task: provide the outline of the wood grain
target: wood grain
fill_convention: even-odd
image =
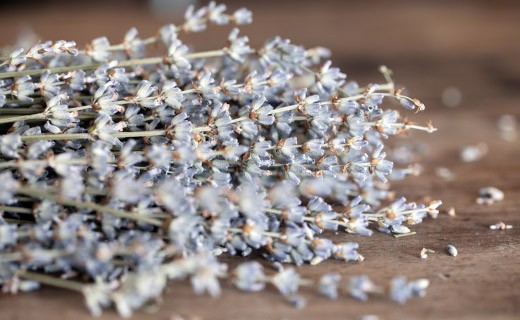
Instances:
[[[444,208],[456,207],[457,217],[441,214],[437,220],[428,219],[413,229],[418,235],[397,239],[381,234],[365,237],[340,234],[330,236],[334,239],[358,241],[366,261],[358,263],[325,262],[316,267],[304,266],[298,269],[303,275],[315,279],[327,272],[340,272],[345,280],[354,275],[367,274],[376,281],[385,282],[395,275],[405,275],[411,278],[426,277],[432,281],[425,298],[413,300],[402,306],[378,297],[363,304],[345,295],[335,301],[327,300],[310,291],[303,291],[309,303],[303,311],[287,306],[273,288],[259,294],[244,294],[225,283],[222,297],[218,299],[194,295],[187,282],[171,283],[161,306],[151,314],[143,311],[136,314],[135,319],[169,319],[175,314],[190,319],[356,319],[366,314],[374,314],[384,319],[519,319],[520,314],[520,141],[506,142],[499,138],[496,122],[501,114],[514,114],[520,120],[520,3],[516,1],[396,1],[355,1],[342,3],[333,1],[275,2],[267,1],[246,3],[255,12],[255,25],[243,29],[257,43],[270,35],[281,34],[309,47],[320,44],[332,48],[334,62],[363,84],[378,79],[377,64],[384,63],[393,68],[397,79],[429,106],[426,112],[416,116],[419,121],[432,120],[439,131],[433,135],[417,132],[396,142],[421,142],[426,151],[421,161],[424,166],[424,174],[395,184],[396,193],[417,201],[426,196],[444,201]],[[0,30],[13,30],[0,34],[0,44],[11,42],[20,21],[32,23],[35,30],[47,38],[76,39],[81,44],[100,34],[108,34],[113,40],[121,38],[126,29],[134,25],[145,35],[152,34],[164,20],[156,19],[138,1],[119,8],[94,2],[79,14],[77,5],[48,1],[34,9],[12,6],[0,9]],[[37,292],[13,296],[0,296],[0,319],[91,319],[79,295],[51,288],[45,288]],[[461,147],[479,142],[487,143],[490,151],[482,160],[470,164],[462,163],[457,156]],[[505,192],[505,201],[489,206],[475,205],[478,189],[484,186],[496,186]],[[219,45],[228,30],[217,30],[190,37],[197,48],[209,49]],[[456,108],[447,108],[441,104],[441,92],[451,85],[462,92],[462,104]],[[449,183],[434,175],[434,169],[440,166],[451,168],[457,177]],[[488,225],[501,221],[515,226],[510,231],[490,231]],[[454,244],[460,252],[456,258],[444,254],[443,248],[448,244]],[[418,255],[423,246],[436,250],[427,260],[420,260]],[[115,311],[108,309],[101,319],[119,319]],[[227,257],[223,259],[233,265],[244,259]],[[235,7],[244,4],[234,0],[229,6]]]

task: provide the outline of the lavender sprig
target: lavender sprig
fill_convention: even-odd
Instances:
[[[426,205],[394,197],[389,180],[401,179],[420,170],[405,160],[407,167],[394,167],[395,152],[384,145],[389,137],[411,130],[435,132],[433,125],[421,126],[401,116],[400,112],[383,106],[383,101],[395,102],[408,111],[424,111],[425,105],[396,88],[390,68],[381,67],[382,83],[364,86],[346,80],[346,76],[328,60],[329,52],[322,48],[307,49],[276,36],[262,46],[251,49],[248,38],[234,27],[222,47],[206,52],[192,51],[181,39],[182,33],[204,31],[209,24],[223,25],[251,23],[251,13],[244,8],[228,14],[224,5],[213,2],[201,9],[189,8],[181,25],[165,25],[153,36],[141,39],[137,29],[131,28],[120,43],[112,44],[104,37],[95,39],[82,50],[72,41],[50,41],[14,51],[0,59],[0,284],[7,293],[37,289],[40,283],[80,292],[93,316],[113,304],[124,318],[152,300],[159,298],[168,281],[189,278],[195,293],[221,294],[220,279],[228,278],[241,291],[260,291],[271,285],[292,305],[303,308],[306,299],[298,293],[301,287],[312,288],[331,299],[337,299],[345,289],[338,274],[323,275],[318,282],[302,277],[292,267],[282,268],[270,275],[258,262],[247,262],[230,271],[216,257],[221,254],[247,256],[255,252],[274,264],[315,265],[329,259],[360,264],[364,259],[355,235],[371,236],[375,230],[397,237],[414,234],[410,227],[438,214],[439,200]],[[395,278],[386,292],[398,303],[423,295],[429,281]],[[364,275],[349,279],[346,291],[361,301],[386,291]],[[146,46],[162,42],[164,54],[147,57]],[[327,231],[346,231],[339,241],[330,241]]]

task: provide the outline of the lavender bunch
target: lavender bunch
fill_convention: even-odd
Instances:
[[[135,28],[130,29],[121,43],[111,44],[106,37],[95,39],[81,51],[73,41],[44,42],[27,49],[13,49],[0,60],[0,278],[4,293],[33,290],[43,283],[82,292],[93,316],[112,304],[125,317],[144,305],[158,299],[168,280],[190,277],[195,293],[220,294],[219,278],[228,278],[241,290],[260,291],[270,282],[292,303],[300,307],[304,302],[297,293],[299,286],[311,286],[329,298],[337,298],[340,275],[326,275],[317,283],[302,278],[290,267],[268,276],[258,262],[246,262],[230,272],[216,257],[221,254],[248,256],[254,252],[271,262],[314,265],[328,259],[363,261],[354,236],[345,235],[346,242],[336,244],[327,238],[327,230],[369,236],[375,231],[391,234],[411,234],[407,226],[419,223],[428,215],[436,217],[440,200],[426,205],[395,198],[388,181],[418,173],[415,166],[396,167],[383,146],[388,137],[412,130],[434,132],[433,125],[422,126],[402,118],[397,110],[383,108],[383,101],[394,101],[408,111],[424,111],[425,105],[395,88],[391,70],[381,66],[384,82],[363,87],[350,80],[328,60],[329,52],[322,48],[306,49],[278,36],[267,41],[262,48],[253,48],[235,26],[222,47],[211,51],[193,52],[182,40],[183,33],[204,31],[208,25],[246,24],[252,21],[251,12],[244,8],[227,14],[225,5],[213,3],[199,9],[188,8],[183,24],[163,26],[154,37],[141,38]],[[399,303],[423,293],[428,280],[407,283],[406,279],[396,278],[388,294]],[[347,292],[364,301],[370,292],[383,292],[365,277],[351,279]],[[165,54],[153,58],[146,55],[147,45],[162,44]]]

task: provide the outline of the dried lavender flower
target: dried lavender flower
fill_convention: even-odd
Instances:
[[[19,183],[13,176],[11,172],[7,171],[0,174],[0,203],[10,204],[15,202],[14,195],[19,185]]]
[[[240,8],[233,13],[232,18],[235,23],[239,25],[244,24],[248,24],[252,23],[252,12],[245,8]]]
[[[484,187],[479,190],[479,196],[477,199],[477,203],[480,204],[486,204],[490,205],[496,202],[502,201],[504,198],[504,192],[499,189],[495,187]]]
[[[105,37],[100,37],[95,39],[94,39],[89,46],[88,46],[86,51],[89,56],[95,61],[101,62],[105,62],[108,61],[111,55],[110,51],[107,49],[110,47],[110,43],[108,39]]]
[[[23,76],[16,80],[15,84],[11,92],[12,95],[16,96],[17,99],[21,101],[28,102],[32,102],[33,100],[30,96],[33,94],[36,87],[36,85],[31,81],[31,77],[28,75],[24,76]]]
[[[41,42],[27,49],[12,50],[0,63],[0,107],[8,110],[0,116],[0,203],[4,215],[0,220],[0,258],[2,265],[0,284],[6,292],[33,290],[42,284],[81,292],[94,317],[111,305],[125,318],[150,301],[158,300],[169,280],[190,279],[194,292],[218,296],[221,292],[220,279],[228,278],[242,291],[262,291],[268,283],[274,285],[289,304],[301,309],[307,302],[298,291],[301,286],[311,287],[332,300],[339,296],[340,274],[325,274],[316,282],[301,276],[295,269],[281,264],[318,264],[330,258],[352,263],[364,261],[355,234],[370,236],[376,230],[398,236],[416,234],[403,224],[413,225],[437,216],[440,200],[421,205],[398,197],[387,207],[381,205],[392,197],[387,180],[418,173],[417,166],[401,167],[414,158],[412,148],[392,150],[386,140],[409,130],[435,132],[433,125],[422,126],[403,119],[398,111],[387,108],[384,99],[398,100],[405,109],[423,111],[423,103],[395,89],[389,68],[380,67],[385,82],[361,87],[355,81],[345,82],[346,75],[328,61],[331,52],[324,48],[308,49],[276,36],[257,48],[250,47],[249,38],[233,27],[224,46],[209,51],[195,52],[181,40],[184,33],[204,31],[209,25],[243,24],[252,22],[252,13],[244,8],[228,13],[225,5],[211,2],[205,7],[189,7],[179,25],[168,24],[146,39],[131,27],[119,43],[110,43],[105,36],[93,40],[81,51],[74,42],[65,40]],[[232,271],[217,257],[225,253],[229,255],[264,257],[277,266],[277,273],[268,272],[256,261],[243,262]],[[425,281],[395,281],[392,295],[399,303],[424,292]],[[366,300],[369,295],[383,292],[365,276],[351,278],[347,289],[356,299]],[[153,44],[163,55],[146,56],[146,47]],[[333,239],[327,231],[346,231]]]
[[[436,252],[430,249],[424,248],[423,248],[420,253],[420,258],[423,259],[427,259],[428,257],[428,253],[434,253]]]
[[[333,274],[327,274],[321,277],[319,283],[319,292],[323,295],[331,299],[337,299],[338,295],[338,291],[339,281],[341,280],[341,276],[340,275],[336,273],[331,273]]]
[[[428,279],[420,279],[408,282],[406,277],[400,276],[392,279],[390,286],[390,291],[389,293],[392,300],[402,304],[411,298],[417,296],[422,297],[426,294],[425,291],[428,286],[429,286],[430,282]]]
[[[500,222],[497,223],[489,226],[490,229],[493,230],[502,230],[511,229],[514,227],[511,225],[505,224],[505,223],[500,221]]]
[[[445,251],[450,255],[454,257],[458,255],[458,250],[452,245],[448,245],[445,247]]]
[[[265,287],[265,280],[266,276],[264,275],[263,268],[258,262],[250,262],[246,263],[243,263],[237,267],[234,271],[236,278],[233,283],[241,290],[246,291],[262,291]]]
[[[20,135],[18,134],[5,134],[7,135],[2,135],[0,138],[0,152],[5,156],[13,158],[17,158],[19,157],[18,150],[22,145],[22,141]]]
[[[444,180],[449,181],[454,180],[455,176],[453,172],[448,168],[443,167],[439,167],[435,169],[435,174],[439,177],[443,178]]]
[[[487,144],[483,143],[477,143],[479,144],[465,146],[460,152],[460,157],[463,162],[474,162],[479,160],[488,152],[488,148]]]
[[[359,300],[364,301],[368,301],[368,293],[379,291],[377,287],[368,277],[364,275],[362,276],[356,276],[351,278],[348,285],[347,290],[353,297]]]
[[[298,288],[300,284],[300,275],[292,268],[287,268],[278,273],[273,277],[272,277],[271,281],[280,292],[283,296],[289,296],[297,292]]]
[[[515,141],[517,138],[518,132],[517,134],[518,128],[517,130],[518,126],[516,117],[512,115],[503,115],[498,119],[497,123],[499,131],[500,136],[503,140],[508,141]]]

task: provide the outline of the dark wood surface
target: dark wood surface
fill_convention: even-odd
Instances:
[[[336,239],[357,241],[366,260],[360,263],[325,262],[316,267],[305,266],[298,269],[304,276],[316,279],[325,272],[340,272],[346,280],[352,275],[367,274],[377,282],[385,282],[397,274],[413,278],[426,277],[432,281],[425,298],[412,300],[402,306],[378,297],[364,304],[346,296],[332,302],[304,289],[309,306],[299,311],[287,305],[273,289],[257,294],[244,294],[224,282],[223,296],[218,299],[193,295],[187,282],[173,283],[169,286],[161,306],[152,313],[143,311],[136,314],[135,319],[169,319],[176,314],[191,319],[356,319],[366,314],[374,314],[384,319],[519,319],[520,314],[520,140],[507,142],[500,139],[496,123],[501,114],[513,114],[520,120],[520,3],[516,1],[444,1],[426,2],[404,1],[347,1],[341,4],[332,1],[276,2],[267,1],[246,3],[255,13],[254,25],[243,29],[256,45],[271,35],[279,34],[307,46],[323,45],[332,49],[334,61],[351,77],[365,83],[378,80],[377,65],[383,63],[394,69],[396,79],[427,104],[427,110],[419,115],[409,115],[423,121],[432,120],[439,131],[433,134],[417,132],[402,138],[414,143],[423,142],[426,152],[421,160],[424,167],[424,174],[395,184],[396,193],[417,201],[426,196],[444,201],[444,208],[455,207],[456,217],[441,214],[437,220],[430,219],[412,228],[418,235],[397,239],[381,234],[365,237],[340,234],[331,236]],[[102,33],[117,41],[131,25],[138,27],[144,36],[153,33],[165,20],[155,18],[143,7],[133,5],[92,3],[92,8],[83,9],[74,4],[45,2],[27,7],[9,6],[0,9],[0,44],[11,43],[21,22],[31,23],[34,29],[46,39],[75,39],[81,44]],[[80,295],[49,287],[37,292],[12,296],[0,295],[0,319],[90,319]],[[486,142],[490,151],[481,161],[467,164],[460,161],[458,153],[464,145]],[[211,49],[221,44],[227,30],[215,29],[203,35],[189,36],[197,49]],[[475,204],[479,187],[496,186],[505,192],[505,201],[489,206]],[[456,108],[445,107],[441,102],[442,91],[449,86],[458,88],[462,94],[462,103]],[[453,181],[448,182],[434,175],[434,169],[440,166],[451,168],[456,175]],[[499,221],[513,225],[514,229],[502,231],[489,230],[489,225]],[[459,255],[455,258],[444,254],[443,248],[450,243],[458,247]],[[426,261],[418,258],[422,247],[435,249]],[[119,319],[114,310],[106,310],[102,319]],[[225,258],[232,266],[243,259]],[[229,4],[234,7],[243,4],[236,1]]]

